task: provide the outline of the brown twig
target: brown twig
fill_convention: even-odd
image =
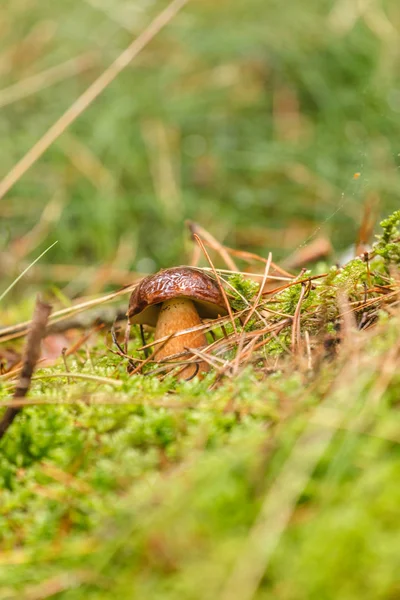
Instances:
[[[29,389],[33,373],[36,365],[40,357],[40,352],[41,342],[45,334],[48,319],[51,312],[51,306],[43,302],[38,298],[36,304],[29,333],[27,339],[24,353],[22,369],[17,386],[14,392],[13,399],[16,400],[25,397]],[[21,409],[20,407],[9,407],[6,410],[0,423],[0,440],[10,426]]]

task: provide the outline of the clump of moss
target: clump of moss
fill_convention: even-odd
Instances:
[[[398,210],[381,222],[380,225],[383,230],[382,234],[376,236],[378,240],[374,247],[374,250],[377,255],[383,257],[388,265],[393,264],[400,266],[400,210]]]
[[[242,274],[233,274],[228,278],[228,282],[231,287],[230,290],[231,291],[230,304],[235,311],[240,311],[246,309],[259,290],[259,284],[250,279],[245,278]]]

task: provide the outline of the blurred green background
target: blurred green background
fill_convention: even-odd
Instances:
[[[283,258],[318,232],[326,233],[339,251],[355,241],[366,201],[379,205],[379,216],[399,207],[400,123],[400,3],[396,0],[289,0],[284,3],[277,0],[193,0],[22,178],[0,202],[0,252],[18,259],[33,257],[56,239],[59,243],[44,260],[55,263],[98,266],[113,261],[120,266],[141,271],[186,262],[189,252],[185,219],[194,219],[230,245]],[[0,5],[0,177],[4,176],[22,156],[167,3],[153,0],[59,0],[55,2],[28,0],[4,0]]]

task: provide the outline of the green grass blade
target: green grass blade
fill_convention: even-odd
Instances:
[[[58,243],[58,241],[56,241],[52,244],[37,257],[33,262],[29,264],[13,282],[6,289],[0,296],[0,302],[2,301],[7,294],[18,282],[44,255]]]

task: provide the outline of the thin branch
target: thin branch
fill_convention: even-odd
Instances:
[[[13,399],[17,400],[25,397],[30,387],[33,373],[40,356],[41,342],[45,334],[48,319],[51,312],[51,306],[37,298],[30,331],[27,338],[23,361],[23,365],[17,386],[14,392]],[[14,420],[17,415],[21,410],[21,407],[9,407],[6,410],[0,422],[0,439],[2,438]]]

